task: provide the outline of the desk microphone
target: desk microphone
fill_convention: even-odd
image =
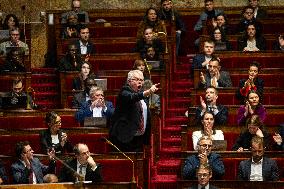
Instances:
[[[133,183],[137,182],[135,180],[134,167],[134,163],[132,159],[119,149],[119,148],[106,138],[104,137],[102,137],[101,140],[110,145],[114,147],[118,152],[122,154],[128,159],[132,162],[132,177],[131,182]]]
[[[54,158],[55,160],[60,162],[61,163],[70,171],[74,174],[77,179],[78,177],[78,181],[80,182],[82,182],[86,179],[85,178],[82,174],[77,173],[77,171],[75,170],[63,161],[57,157],[55,155]]]

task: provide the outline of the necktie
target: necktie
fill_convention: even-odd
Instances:
[[[205,189],[205,187],[201,187],[201,189]]]
[[[143,109],[141,101],[139,101],[139,105],[140,111],[139,110],[140,114],[140,125],[137,132],[138,132],[139,135],[143,135],[145,131],[144,124],[144,122]]]
[[[82,176],[83,172],[83,168],[86,168],[86,165],[80,165],[79,168],[79,174],[81,174]]]
[[[33,169],[31,164],[30,167],[30,171],[29,180],[29,184],[33,184],[33,172],[34,174]]]

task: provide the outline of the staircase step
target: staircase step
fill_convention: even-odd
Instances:
[[[187,109],[188,111],[188,107],[181,107],[177,108],[168,108],[166,112],[166,116],[169,117],[180,116],[184,116],[184,114],[186,111]]]
[[[46,74],[47,73],[52,74],[53,72],[53,74],[57,71],[53,68],[33,68],[32,70],[32,74]]]
[[[31,88],[44,87],[58,87],[58,84],[56,83],[34,83],[30,85],[33,87]]]
[[[181,79],[183,80],[175,81],[174,81],[171,83],[172,89],[189,89],[194,87],[193,85],[193,81],[189,79]]]
[[[151,183],[155,185],[151,186],[154,188],[158,188],[163,189],[161,188],[172,189],[177,188],[177,175],[175,174],[171,174],[173,175],[157,175],[151,178]],[[169,183],[171,183],[174,185],[169,185]],[[165,185],[167,187],[162,187]]]
[[[166,121],[166,125],[184,125],[188,123],[188,118],[184,116],[177,116],[179,117],[167,118],[166,117],[165,123]]]
[[[48,91],[46,92],[37,92],[36,91],[35,96],[59,96],[59,93],[57,92]]]
[[[173,175],[173,173],[178,174],[176,175],[181,175],[178,173],[182,172],[180,170],[181,161],[180,160],[172,159],[170,160],[159,160],[156,165],[157,167],[157,174],[160,175]],[[178,176],[177,177],[178,179]]]

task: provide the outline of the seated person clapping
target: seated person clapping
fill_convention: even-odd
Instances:
[[[221,71],[221,67],[219,58],[217,58],[213,57],[209,62],[208,68],[205,73],[201,72],[200,75],[199,89],[200,88],[206,88],[211,86],[217,88],[232,87],[232,84],[231,79],[229,73],[225,71]]]
[[[222,131],[220,130],[215,130],[213,129],[214,125],[214,116],[212,112],[205,112],[202,117],[202,126],[200,131],[194,131],[192,134],[192,138],[194,151],[198,149],[198,147],[197,143],[202,136],[207,136],[213,140],[224,140],[224,136]]]
[[[84,102],[77,112],[76,111],[75,117],[78,122],[83,123],[86,117],[104,117],[109,121],[114,111],[114,108],[112,102],[108,101],[105,101],[104,96],[104,94],[102,88],[98,87],[92,87],[90,90],[89,95],[90,93],[90,100]]]
[[[59,67],[59,71],[80,71],[81,69],[82,61],[81,57],[78,53],[78,50],[76,46],[77,45],[71,44],[69,45],[68,46],[68,51],[64,57],[60,60]]]
[[[232,50],[232,47],[230,43],[226,38],[226,35],[222,28],[217,27],[213,29],[213,31],[211,35],[211,39],[214,41],[215,45],[215,51],[228,51]]]
[[[79,22],[78,21],[78,15],[74,12],[69,12],[71,13],[67,15],[67,22],[64,26],[62,33],[62,39],[75,38],[79,36],[80,31],[80,27],[81,27]]]
[[[12,48],[7,54],[5,62],[2,68],[1,69],[2,72],[26,72],[26,70],[24,62],[24,55],[22,51],[20,49],[16,48]]]
[[[232,148],[232,150],[234,150],[240,152],[250,149],[251,141],[254,136],[258,136],[264,139],[264,146],[268,149],[270,149],[271,145],[270,137],[269,133],[264,130],[264,127],[262,122],[259,116],[257,115],[252,115],[251,117],[246,120],[246,124],[247,129],[242,132],[239,136]]]
[[[47,153],[51,150],[53,150],[57,153],[72,152],[72,148],[73,148],[70,142],[68,141],[67,134],[61,130],[61,120],[60,116],[56,113],[52,111],[47,113],[45,119],[46,124],[48,125],[48,129],[41,132],[40,135],[40,140],[42,152]]]
[[[260,71],[260,67],[259,63],[254,61],[250,64],[248,72],[248,79],[241,79],[239,83],[239,87],[236,93],[236,97],[242,102],[240,103],[245,103],[246,97],[251,90],[257,91],[260,96],[259,96],[262,100],[263,94],[264,83],[263,79],[259,78],[258,75]]]
[[[258,115],[261,121],[264,122],[266,118],[267,115],[266,110],[262,104],[260,103],[260,99],[259,94],[255,91],[251,90],[248,94],[246,103],[243,105],[238,109],[237,119],[238,125],[244,125],[247,119],[253,115]]]
[[[246,28],[244,36],[240,37],[238,40],[238,50],[241,51],[247,52],[247,51],[251,52],[262,51],[266,50],[266,41],[265,39],[258,30],[255,24],[251,23],[253,24],[249,24]]]

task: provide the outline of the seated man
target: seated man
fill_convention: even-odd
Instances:
[[[169,22],[173,21],[175,22],[176,32],[176,55],[178,55],[179,51],[180,44],[181,38],[181,34],[186,31],[184,23],[181,18],[180,14],[173,8],[173,2],[170,0],[161,0],[161,9],[159,13],[161,20],[165,20]]]
[[[83,103],[89,100],[90,100],[90,95],[89,93],[91,88],[97,86],[95,79],[93,77],[89,77],[85,79],[84,82],[85,87],[84,91],[78,92],[80,93],[75,94],[72,102],[72,108],[77,108],[77,109],[81,107]]]
[[[67,23],[67,19],[70,14],[75,13],[76,13],[79,18],[79,22],[82,22],[87,24],[88,22],[89,24],[89,16],[87,12],[80,9],[81,8],[80,4],[80,0],[73,0],[72,3],[72,10],[68,12],[62,14],[61,17],[62,17],[61,22],[62,24],[66,24]]]
[[[263,138],[256,136],[252,138],[251,145],[252,158],[240,162],[238,173],[238,180],[257,181],[278,181],[279,179],[279,169],[275,160],[263,156],[264,154]]]
[[[43,177],[48,173],[54,173],[56,164],[54,160],[55,152],[51,150],[48,154],[50,161],[49,166],[46,166],[42,164],[38,158],[33,157],[34,153],[29,143],[30,142],[24,141],[26,142],[20,142],[16,144],[16,155],[18,159],[15,163],[13,163],[11,167],[13,179],[13,183],[16,184],[32,184],[43,183]]]
[[[77,121],[83,123],[86,117],[105,117],[109,121],[114,111],[114,108],[112,102],[104,100],[104,94],[102,88],[98,87],[92,87],[90,90],[89,95],[90,93],[90,100],[87,101],[83,103],[79,110],[76,112],[75,117]]]
[[[225,125],[227,123],[228,115],[228,111],[227,107],[224,106],[219,104],[220,105],[217,105],[218,93],[217,89],[213,87],[209,87],[206,89],[206,93],[205,96],[206,100],[204,101],[202,97],[200,95],[200,104],[201,104],[196,110],[195,116],[195,120],[197,125],[202,125],[201,121],[202,119],[203,114],[207,111],[209,111],[213,112],[215,119],[215,126]]]
[[[0,55],[2,55],[6,56],[7,52],[7,49],[11,47],[22,47],[25,55],[28,55],[29,53],[29,48],[27,44],[21,41],[20,40],[20,32],[19,28],[14,28],[10,30],[10,40],[8,41],[6,41],[0,44]]]
[[[77,38],[79,35],[79,31],[81,26],[78,20],[78,17],[76,13],[75,12],[71,12],[67,17],[67,22],[63,27],[62,33],[61,36],[62,34],[62,39]]]
[[[73,44],[69,45],[68,46],[68,51],[66,55],[60,60],[59,67],[59,71],[81,71],[82,60],[79,54],[78,55],[78,50],[76,46]]]
[[[8,178],[7,178],[4,166],[0,160],[0,186],[2,184],[6,184],[8,180]]]
[[[228,72],[224,71],[220,71],[221,69],[220,60],[217,58],[212,58],[209,62],[208,69],[205,74],[202,72],[200,73],[200,77],[199,88],[206,88],[212,86],[216,88],[232,87],[232,84],[230,76]]]
[[[1,67],[1,72],[26,72],[26,70],[24,62],[24,56],[23,52],[19,51],[21,50],[17,48],[12,48],[7,54],[5,62],[2,68]]]
[[[188,157],[185,161],[183,169],[183,179],[193,180],[197,180],[196,176],[196,170],[198,169],[199,165],[202,165],[209,164],[212,169],[212,178],[215,179],[221,179],[221,177],[225,174],[225,170],[223,162],[219,154],[217,154],[213,152],[211,152],[212,145],[212,141],[208,136],[204,136],[199,139],[198,144],[198,154],[193,155]]]
[[[71,160],[66,162],[66,164],[70,167],[63,166],[63,167],[60,173],[60,177],[59,178],[60,182],[66,182],[87,181],[98,182],[102,181],[101,168],[100,164],[96,163],[90,154],[88,147],[86,144],[78,143],[74,148],[75,158],[71,159]]]
[[[214,54],[214,49],[215,45],[213,41],[209,40],[205,41],[204,40],[203,50],[203,54],[197,54],[197,55],[193,57],[193,61],[191,71],[192,76],[193,78],[193,73],[194,69],[199,69],[206,68],[207,70],[209,63],[209,62],[212,58],[213,52]]]
[[[13,82],[12,91],[8,92],[0,98],[0,103],[2,108],[16,108],[14,109],[21,108],[27,108],[27,106],[30,106],[31,109],[37,109],[38,107],[34,102],[31,96],[24,91],[24,88],[22,79],[18,78],[17,78],[13,80]],[[8,102],[4,100],[8,100],[4,98],[8,98],[9,100],[9,102]]]
[[[243,8],[242,14],[243,18],[241,20],[238,26],[238,32],[241,33],[245,33],[246,29],[249,26],[247,25],[254,24],[256,26],[256,30],[258,30],[260,34],[261,32],[262,34],[262,24],[254,18],[254,8],[251,6],[247,6]]]
[[[75,44],[78,50],[78,53],[81,55],[90,56],[95,54],[95,48],[94,44],[90,41],[90,37],[89,28],[85,26],[81,26],[83,27],[80,27],[79,37],[80,37],[79,39],[75,41]]]
[[[212,177],[212,170],[208,164],[202,165],[202,164],[197,168],[196,175],[198,179],[198,184],[195,184],[189,188],[187,189],[206,189],[204,188],[213,189],[218,189],[218,188],[210,184],[209,181]]]
[[[259,0],[248,0],[248,1],[250,5],[250,6],[254,8],[254,18],[258,20],[267,18],[267,11],[263,8],[260,6],[259,5]]]

